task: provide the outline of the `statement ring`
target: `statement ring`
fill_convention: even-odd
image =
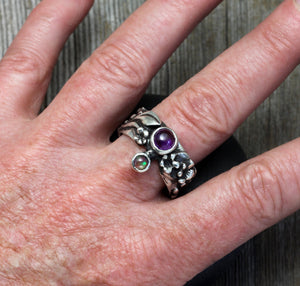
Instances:
[[[196,170],[195,165],[178,141],[178,139],[174,131],[166,126],[153,111],[149,111],[144,108],[139,108],[137,113],[132,115],[118,130],[119,136],[126,135],[135,141],[139,145],[145,147],[146,151],[142,153],[137,153],[132,160],[132,166],[134,170],[141,173],[149,170],[151,164],[151,160],[157,160],[159,164],[160,174],[167,187],[169,196],[171,199],[175,198],[179,195],[182,188],[191,181],[196,174]]]

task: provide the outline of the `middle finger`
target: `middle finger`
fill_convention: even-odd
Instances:
[[[52,123],[56,126],[60,121],[63,125],[62,129],[74,138],[90,143],[94,137],[103,138],[108,141],[110,134],[125,118],[138,100],[151,79],[162,65],[200,20],[214,8],[222,0],[203,0],[173,1],[149,0],[143,5],[86,61],[66,85],[59,95],[43,114],[42,118],[46,117],[47,125]]]
[[[228,138],[235,130],[282,82],[300,62],[300,10],[294,0],[285,0],[271,15],[251,32],[226,51],[184,85],[178,89],[161,104],[154,109],[164,121],[176,131],[182,143],[195,161],[199,161]]]

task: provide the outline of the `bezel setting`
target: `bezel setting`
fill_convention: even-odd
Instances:
[[[151,160],[149,156],[145,153],[137,153],[132,159],[132,166],[134,170],[140,173],[143,173],[149,170],[151,164]],[[138,157],[144,157],[146,159],[147,163],[146,167],[144,168],[146,169],[140,169],[136,167],[135,161],[136,161]]]
[[[172,129],[163,126],[163,127],[158,128],[153,132],[151,136],[150,141],[151,146],[154,150],[156,152],[160,155],[164,155],[168,154],[172,152],[176,149],[178,145],[178,141],[177,137],[175,133]],[[171,133],[174,138],[174,142],[173,146],[169,149],[165,150],[160,149],[156,144],[155,141],[155,137],[158,133],[162,131],[162,130],[166,130]]]

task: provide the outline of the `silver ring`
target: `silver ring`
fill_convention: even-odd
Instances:
[[[193,179],[197,173],[194,162],[190,158],[178,141],[178,139],[174,131],[166,126],[153,111],[149,111],[144,108],[140,108],[137,113],[132,115],[118,130],[119,136],[126,135],[135,141],[139,145],[145,147],[146,151],[143,153],[137,153],[132,160],[132,166],[134,170],[141,173],[149,170],[151,164],[151,160],[156,159],[159,164],[160,174],[167,187],[170,199],[176,198],[180,193],[181,189]]]

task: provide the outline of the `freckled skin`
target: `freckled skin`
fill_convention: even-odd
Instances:
[[[159,214],[156,214],[155,208],[145,209],[139,204],[140,200],[127,193],[127,198],[122,194],[131,180],[135,181],[136,174],[122,160],[117,164],[107,163],[105,152],[92,148],[83,152],[80,148],[58,148],[51,141],[45,144],[43,139],[44,134],[40,133],[37,140],[23,140],[21,145],[15,136],[10,138],[13,143],[9,146],[0,146],[1,155],[0,232],[0,274],[7,279],[21,276],[25,283],[41,283],[38,285],[50,285],[47,283],[70,283],[87,285],[97,283],[101,285],[122,285],[121,277],[126,273],[128,286],[138,277],[142,278],[148,275],[142,269],[149,264],[157,265],[155,238],[164,227]],[[23,123],[23,138],[32,138],[30,123]],[[123,167],[130,172],[125,176],[127,181],[117,175]],[[122,152],[126,155],[128,148],[123,148]],[[147,262],[143,257],[147,252]],[[158,275],[163,271],[156,269]],[[1,151],[7,148],[6,153]]]
[[[300,143],[298,139],[251,160],[208,182],[184,197],[171,201],[161,195],[163,184],[155,161],[146,173],[137,174],[130,165],[133,155],[144,151],[124,135],[111,144],[109,138],[113,131],[129,113],[157,71],[200,20],[218,4],[221,0],[147,1],[98,49],[82,65],[49,106],[39,115],[39,110],[49,82],[52,69],[66,40],[92,6],[93,0],[64,1],[60,0],[43,0],[33,12],[0,63],[0,285],[134,285],[179,286],[253,236],[300,208]],[[300,46],[300,13],[293,0],[285,0],[265,22],[238,43],[229,49],[154,109],[162,121],[175,130],[179,140],[194,161],[201,160],[226,139],[237,127],[282,81],[299,64]]]

